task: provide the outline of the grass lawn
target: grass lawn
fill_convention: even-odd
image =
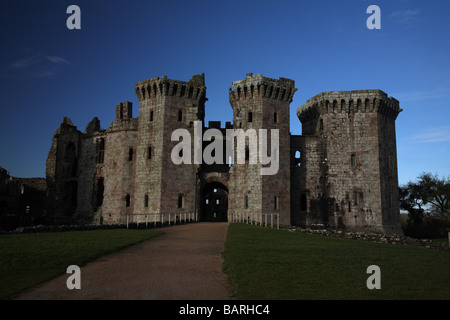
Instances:
[[[234,223],[229,226],[224,253],[224,270],[228,275],[235,289],[235,298],[242,300],[258,300],[341,299],[386,299],[422,299],[450,299],[450,252],[410,246],[376,243],[293,232]],[[370,265],[378,265],[381,271],[381,289],[368,290],[366,282],[371,275],[365,272]]]
[[[149,230],[139,230],[114,229],[110,230],[78,231],[47,233],[0,235],[0,299],[9,299],[26,289],[65,273],[68,265],[76,265],[81,266],[99,257],[124,248],[131,245],[151,238],[161,234],[161,231]]]

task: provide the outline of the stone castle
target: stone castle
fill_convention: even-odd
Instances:
[[[207,127],[204,122],[207,97],[204,74],[195,75],[188,81],[171,80],[164,76],[135,83],[135,92],[139,101],[139,116],[133,117],[132,103],[125,101],[116,105],[116,118],[106,130],[101,129],[99,119],[95,117],[82,132],[66,117],[54,134],[46,165],[47,195],[47,210],[54,213],[55,223],[95,223],[112,224],[146,218],[159,219],[168,214],[172,214],[173,219],[188,215],[197,221],[230,221],[237,216],[260,221],[267,213],[284,225],[310,226],[321,225],[332,228],[393,234],[402,234],[399,212],[395,121],[401,110],[398,101],[379,90],[324,92],[313,97],[297,109],[297,115],[302,125],[302,135],[290,134],[290,104],[296,91],[295,82],[287,78],[271,79],[261,75],[247,74],[244,80],[233,82],[229,90],[229,98],[233,113],[233,122],[227,122],[223,128],[220,121],[210,121]],[[279,135],[278,172],[274,175],[261,175],[260,171],[266,164],[249,162],[247,145],[245,151],[245,163],[205,163],[175,164],[171,157],[172,150],[180,142],[171,140],[172,133],[177,129],[184,128],[193,135],[200,121],[202,133],[211,128],[224,134],[227,129],[278,129]],[[201,146],[204,150],[211,141],[203,141]]]

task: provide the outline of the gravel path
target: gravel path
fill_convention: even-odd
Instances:
[[[105,256],[81,268],[81,289],[68,290],[66,284],[69,274],[58,277],[21,295],[17,299],[62,300],[173,300],[224,300],[231,299],[232,288],[222,270],[222,258],[221,254],[224,248],[228,223],[195,223],[158,229],[166,234],[133,246],[116,253]]]

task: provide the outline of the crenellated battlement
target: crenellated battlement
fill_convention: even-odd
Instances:
[[[254,75],[252,73],[248,73],[245,80],[234,81],[229,89],[229,97],[231,103],[238,100],[245,99],[251,99],[255,97],[267,98],[281,101],[292,102],[293,95],[297,90],[295,87],[295,81],[285,78],[275,79],[264,77],[260,74]]]
[[[392,97],[388,97],[387,94],[380,90],[357,90],[353,91],[331,91],[321,93],[308,100],[304,105],[300,106],[297,110],[297,115],[301,122],[313,117],[317,117],[319,114],[334,113],[346,113],[350,114],[360,112],[365,112],[380,113],[395,120],[402,110],[399,105],[399,101]]]
[[[204,73],[198,75],[194,75],[188,82],[169,79],[165,76],[160,77],[155,77],[150,79],[138,82],[135,85],[135,91],[139,101],[143,101],[161,96],[169,96],[184,97],[189,99],[206,101],[206,88],[205,84]]]

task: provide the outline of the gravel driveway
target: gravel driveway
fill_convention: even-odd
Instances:
[[[228,223],[195,223],[161,228],[165,234],[135,245],[113,254],[108,255],[81,267],[81,289],[69,290],[66,285],[66,281],[71,274],[66,274],[56,278],[21,295],[17,299],[62,300],[161,300],[224,300],[231,299],[232,288],[222,270],[222,258],[221,254],[224,248]]]

